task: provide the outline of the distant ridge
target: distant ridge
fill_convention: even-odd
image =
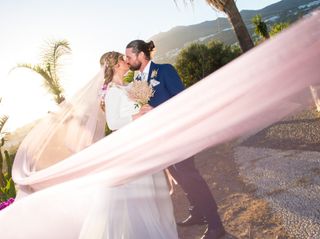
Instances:
[[[157,52],[154,60],[157,62],[165,62],[174,63],[176,57],[181,49],[193,42],[205,43],[213,39],[219,40],[230,45],[238,43],[236,36],[227,18],[217,18],[216,20],[210,21],[206,21],[201,23],[188,26],[177,26],[166,32],[162,32],[153,36],[148,39],[154,41],[156,46]],[[320,6],[320,0],[283,0],[259,10],[243,10],[240,12],[245,23],[251,35],[253,35],[254,27],[251,21],[252,17],[258,14],[260,14],[265,22],[270,26],[279,22],[293,22],[304,16]]]

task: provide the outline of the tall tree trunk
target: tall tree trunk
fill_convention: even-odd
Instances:
[[[241,48],[244,53],[254,47],[254,45],[249,33],[236,6],[235,2],[232,0],[230,0],[225,2],[224,11],[228,16],[230,21],[233,27],[239,42]]]

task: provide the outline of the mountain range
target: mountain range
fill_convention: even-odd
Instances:
[[[219,40],[230,45],[238,43],[235,33],[227,18],[217,18],[216,20],[203,22],[198,24],[186,26],[178,26],[173,28],[166,32],[162,32],[151,37],[147,40],[153,40],[156,46],[157,51],[154,60],[159,63],[164,62],[174,63],[176,58],[180,51],[182,49],[192,43],[206,43],[214,39]],[[291,23],[308,14],[315,9],[320,7],[320,0],[283,0],[258,10],[242,10],[240,13],[244,21],[251,36],[254,37],[254,26],[250,20],[256,15],[261,15],[263,21],[267,23],[268,27],[280,22],[286,22]]]

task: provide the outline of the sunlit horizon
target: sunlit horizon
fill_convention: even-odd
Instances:
[[[112,50],[123,52],[126,44],[133,39],[147,39],[160,32],[167,31],[176,26],[196,24],[202,22],[215,19],[225,15],[211,9],[205,1],[194,2],[193,6],[184,6],[182,1],[177,1],[178,7],[174,4],[174,0],[166,0],[162,2],[141,0],[140,2],[110,1],[101,2],[94,0],[89,3],[57,0],[54,3],[37,0],[30,2],[22,2],[16,3],[7,1],[0,3],[0,26],[2,30],[2,35],[0,47],[0,96],[3,100],[0,104],[0,115],[8,115],[9,119],[3,130],[12,131],[45,115],[57,107],[53,100],[53,96],[43,87],[43,79],[37,74],[28,69],[16,69],[8,72],[19,63],[25,63],[36,64],[40,63],[41,48],[45,47],[45,42],[49,40],[59,40],[66,39],[70,44],[72,51],[69,62],[64,65],[64,72],[61,76],[66,98],[71,97],[78,89],[92,78],[99,70],[99,58],[104,52]],[[260,9],[280,0],[266,0],[256,3],[244,0],[239,0],[235,2],[239,9]],[[166,12],[165,17],[162,12]]]

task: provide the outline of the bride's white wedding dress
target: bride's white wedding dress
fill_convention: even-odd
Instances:
[[[91,238],[100,239],[145,239],[149,238],[156,239],[171,239],[178,238],[171,199],[169,193],[167,183],[163,171],[152,175],[144,176],[132,182],[112,188],[105,186],[97,187],[95,194],[94,199],[90,207],[88,216],[80,235],[80,239],[87,239]],[[110,84],[105,97],[106,115],[107,122],[110,129],[115,130],[120,128],[132,121],[132,115],[138,113],[139,109],[134,101],[130,100],[126,93],[126,87]]]

